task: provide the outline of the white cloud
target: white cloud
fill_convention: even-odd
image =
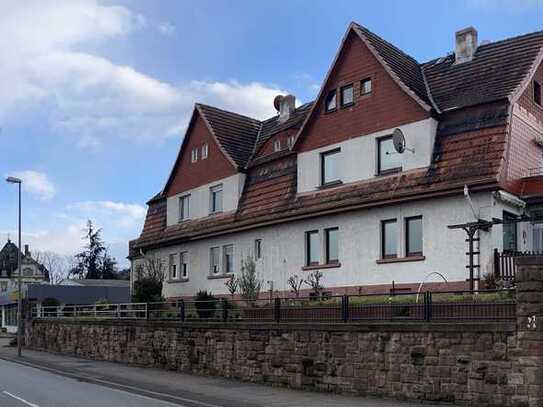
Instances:
[[[162,22],[158,24],[158,28],[159,32],[165,35],[171,35],[175,33],[175,26],[172,24],[168,22]]]
[[[190,81],[179,85],[173,85],[138,71],[133,67],[116,63],[87,49],[95,49],[106,41],[111,49],[114,40],[148,25],[144,17],[124,7],[107,5],[91,0],[36,0],[3,4],[0,16],[0,102],[0,120],[12,118],[38,107],[48,112],[50,126],[78,137],[81,147],[97,148],[111,136],[120,137],[137,142],[155,141],[179,133],[187,124],[195,100],[213,104],[258,118],[263,118],[274,114],[272,102],[275,95],[284,92],[276,86],[256,83]],[[163,23],[158,26],[161,32],[168,33],[176,27]]]
[[[23,190],[33,195],[41,200],[50,200],[56,195],[56,188],[45,173],[31,170],[27,170],[25,171],[16,171],[9,174],[10,175],[23,179]]]
[[[68,206],[68,209],[76,209],[82,212],[86,212],[91,215],[97,212],[107,213],[112,215],[125,216],[134,220],[142,221],[146,213],[146,208],[137,204],[129,204],[120,202],[108,201],[86,201],[72,204]]]

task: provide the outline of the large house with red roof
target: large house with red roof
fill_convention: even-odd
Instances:
[[[150,200],[143,230],[138,238],[130,242],[130,258],[134,271],[150,256],[161,259],[168,273],[162,294],[168,298],[190,297],[203,288],[222,295],[228,292],[224,283],[239,272],[243,258],[252,257],[265,288],[286,294],[289,290],[288,279],[294,275],[304,278],[316,270],[323,272],[322,285],[332,294],[388,291],[393,284],[396,289],[415,290],[423,280],[439,289],[445,279],[450,290],[475,284],[486,274],[496,272],[495,252],[543,250],[543,224],[537,222],[543,207],[543,92],[543,31],[491,43],[478,43],[476,30],[471,27],[456,33],[454,53],[421,63],[362,26],[352,22],[348,28],[315,101],[297,106],[293,95],[276,97],[277,116],[262,121],[210,106],[196,104],[178,156],[161,192]],[[449,225],[468,224],[488,222],[473,235],[470,274],[468,270],[466,234],[462,229],[450,229]],[[405,151],[394,146],[393,133],[404,134]]]

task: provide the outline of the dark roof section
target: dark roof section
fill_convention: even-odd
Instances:
[[[313,101],[304,104],[295,109],[290,118],[283,123],[279,123],[279,115],[275,116],[262,122],[262,127],[257,140],[257,148],[267,141],[270,137],[279,132],[292,128],[300,127],[302,124],[314,103]]]
[[[505,99],[511,96],[529,73],[543,45],[543,31],[533,33],[478,46],[476,53],[472,61],[454,65],[454,54],[421,64],[430,88],[432,97],[439,108],[444,111]]]
[[[247,165],[253,150],[261,125],[260,121],[248,117],[207,105],[197,104],[197,106],[211,127],[216,137],[221,145],[238,167],[243,168]]]
[[[412,57],[408,55],[392,44],[383,39],[366,28],[354,23],[355,28],[359,30],[383,60],[398,78],[425,103],[431,107],[431,103],[427,91],[422,70],[420,64]]]

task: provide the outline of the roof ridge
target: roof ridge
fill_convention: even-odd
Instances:
[[[385,43],[393,48],[397,51],[404,55],[406,57],[410,59],[417,64],[421,64],[417,61],[417,59],[412,56],[408,54],[400,48],[382,37],[361,24],[354,22],[355,25],[359,28],[368,32],[373,35],[377,37]]]
[[[254,124],[258,124],[260,125],[262,121],[249,116],[227,110],[222,108],[197,102],[195,105],[206,108],[210,108],[213,109],[218,110],[225,113],[235,115],[245,119],[248,119],[254,122],[257,122]]]
[[[543,35],[543,30],[539,30],[533,32],[527,33],[505,38],[498,40],[486,43],[482,43],[477,46],[477,52],[481,48],[487,48],[492,46],[499,45],[506,42],[519,40],[524,39],[527,37],[534,36]],[[453,57],[455,51],[450,51],[445,55],[439,56],[420,63],[421,66],[428,65],[432,64],[442,59],[445,60],[446,58]]]

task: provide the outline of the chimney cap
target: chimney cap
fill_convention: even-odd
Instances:
[[[468,27],[455,32],[455,63],[458,64],[471,61],[473,58],[477,49],[478,41],[478,31],[472,26]]]

